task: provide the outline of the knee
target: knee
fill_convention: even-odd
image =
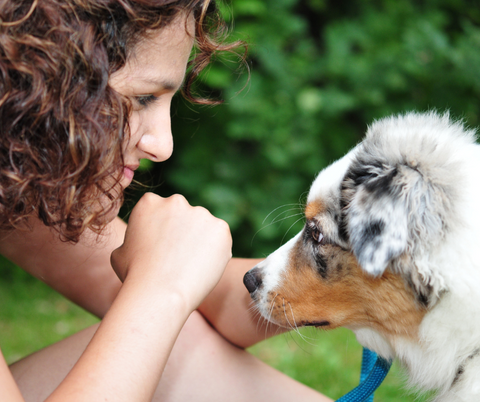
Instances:
[[[242,350],[233,345],[220,335],[198,311],[194,311],[190,316],[186,323],[177,340],[176,346],[181,348],[184,353],[187,349],[189,353],[199,353],[203,354],[212,351],[227,353],[235,353]]]
[[[209,323],[204,317],[204,316],[197,311],[194,311],[189,317],[184,326],[180,335],[180,338],[184,338],[189,341],[191,340],[195,340],[198,342],[202,342],[215,341],[216,338],[221,336],[218,333]]]

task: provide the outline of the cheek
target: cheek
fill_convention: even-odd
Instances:
[[[333,282],[326,280],[316,271],[316,267],[305,264],[299,265],[291,261],[285,271],[282,282],[270,294],[269,302],[272,306],[272,317],[275,321],[287,326],[293,322],[296,326],[311,325],[333,328],[346,325],[355,319],[356,312],[361,311],[361,298],[357,293],[359,289],[353,278],[345,278],[340,281]]]
[[[141,119],[139,111],[133,111],[128,121],[129,131],[129,137],[124,146],[125,150],[132,146],[132,144],[136,144],[140,140],[142,131]]]
[[[331,252],[326,255],[328,270],[328,278],[323,278],[300,249],[293,250],[282,282],[269,293],[267,300],[270,306],[272,320],[284,326],[293,326],[310,325],[331,328],[345,326],[354,329],[365,327],[373,328],[385,334],[401,334],[408,337],[415,337],[425,311],[416,304],[413,292],[406,287],[402,278],[387,272],[382,278],[373,278],[363,273],[352,254],[332,246]]]

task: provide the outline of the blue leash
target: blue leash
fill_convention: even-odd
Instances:
[[[355,388],[344,396],[337,400],[337,402],[373,402],[374,393],[383,381],[387,374],[391,366],[392,362],[379,356],[374,352],[366,348],[363,348],[362,362],[360,380],[360,384]]]

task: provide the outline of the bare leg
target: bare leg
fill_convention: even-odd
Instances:
[[[213,402],[218,401],[257,401],[274,400],[278,402],[295,400],[325,402],[330,400],[322,395],[280,373],[244,351],[230,344],[213,329],[198,312],[194,312],[187,321],[175,345],[153,401],[171,402],[190,401],[200,402],[205,401]],[[12,365],[11,370],[27,402],[42,402],[62,380],[83,351],[96,330],[95,325],[58,343],[42,350]]]

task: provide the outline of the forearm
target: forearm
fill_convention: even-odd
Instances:
[[[179,295],[174,294],[153,281],[148,283],[131,278],[127,278],[111,308],[101,323],[96,333],[83,354],[66,378],[47,400],[48,402],[69,400],[73,402],[97,400],[134,401],[150,401],[160,378],[172,348],[179,333],[190,313],[186,305]]]
[[[267,322],[252,309],[252,304],[250,296],[243,284],[243,277],[246,272],[257,264],[262,259],[244,259],[234,258],[229,263],[220,281],[216,287],[207,297],[198,309],[202,314],[223,337],[233,344],[239,347],[246,348],[267,338],[285,331],[286,330]]]

